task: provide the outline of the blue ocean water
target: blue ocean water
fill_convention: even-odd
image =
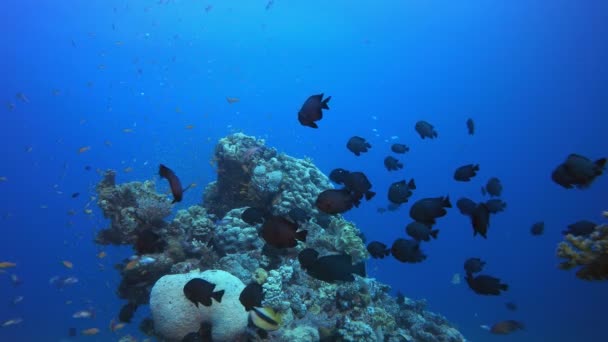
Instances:
[[[0,274],[0,322],[21,317],[21,324],[0,328],[1,341],[58,341],[67,337],[68,328],[101,328],[98,336],[79,336],[76,340],[113,341],[128,333],[143,339],[135,323],[114,334],[107,327],[123,303],[114,294],[120,278],[112,266],[132,254],[129,248],[103,247],[108,257],[96,258],[101,248],[93,243],[94,233],[108,224],[90,198],[100,177],[96,169],[117,169],[119,182],[156,179],[158,163],[170,164],[184,182],[198,184],[174,210],[200,202],[203,186],[216,178],[210,162],[216,140],[235,131],[265,138],[268,145],[295,157],[309,157],[326,173],[337,167],[367,172],[378,197],[345,215],[360,227],[368,239],[389,242],[405,235],[409,207],[380,215],[376,208],[387,206],[386,189],[393,181],[416,178],[415,199],[449,194],[453,201],[462,196],[481,199],[480,188],[493,175],[502,179],[507,210],[493,217],[488,239],[474,238],[468,220],[454,209],[438,222],[439,239],[422,246],[429,259],[419,264],[402,264],[393,259],[368,261],[368,273],[409,297],[427,300],[429,308],[448,317],[470,341],[601,341],[607,299],[605,282],[586,282],[559,268],[555,250],[566,225],[585,218],[600,223],[608,200],[606,175],[601,177],[588,190],[565,190],[550,181],[551,170],[573,152],[595,159],[607,156],[608,102],[608,3],[604,1],[325,1],[275,0],[267,10],[268,1],[90,1],[6,0],[2,5],[0,25],[2,90],[0,164],[1,223],[0,260],[16,262],[18,266]],[[486,270],[511,285],[507,294],[497,297],[480,297],[463,284],[451,284],[453,273],[463,273],[463,261],[474,255],[487,261]],[[300,126],[295,115],[305,98],[320,91],[333,97],[318,130]],[[412,150],[402,158],[405,169],[388,174],[382,162],[393,142],[406,143]],[[526,330],[497,337],[480,328],[508,318],[524,321]],[[455,183],[451,177],[456,166],[479,162],[481,170],[471,183]],[[370,152],[357,158],[345,149],[346,141],[355,134],[366,138],[373,146]],[[421,140],[413,129],[417,120],[431,121],[440,135],[435,141]],[[79,283],[59,290],[48,283],[53,276],[76,276]],[[545,235],[536,238],[528,234],[531,224],[542,219],[546,225]],[[97,316],[90,320],[72,319],[73,312],[93,307]],[[473,117],[478,131],[473,137],[466,134],[465,119]],[[515,301],[519,308],[515,313],[505,309],[505,301]],[[134,323],[147,315],[146,309],[138,310]],[[14,287],[10,274],[18,276],[22,283]],[[239,97],[239,103],[228,104],[225,97]],[[73,261],[73,269],[62,266],[61,260]],[[11,304],[16,295],[25,297],[21,303]]]

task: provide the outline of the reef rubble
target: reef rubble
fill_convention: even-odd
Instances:
[[[137,305],[149,304],[152,289],[161,277],[173,274],[186,274],[192,271],[218,270],[227,272],[245,284],[255,282],[263,286],[264,304],[282,314],[281,328],[261,335],[251,326],[238,337],[231,336],[230,341],[408,341],[437,342],[465,341],[464,337],[443,317],[425,310],[424,302],[403,298],[398,300],[390,294],[390,287],[374,279],[356,276],[354,282],[328,283],[311,277],[301,269],[297,256],[305,247],[311,247],[323,254],[349,254],[354,262],[368,259],[368,255],[359,229],[340,215],[328,215],[315,209],[315,199],[320,192],[333,187],[326,176],[308,159],[297,159],[266,146],[265,141],[237,132],[222,139],[216,145],[213,159],[217,166],[217,180],[206,186],[201,203],[176,212],[170,221],[171,204],[165,195],[157,193],[153,180],[117,184],[115,171],[108,170],[97,187],[98,205],[110,222],[108,227],[98,232],[96,242],[100,244],[129,245],[135,246],[152,242],[153,248],[124,261],[120,268],[122,280],[117,292],[119,297]],[[293,248],[277,249],[266,245],[259,233],[260,225],[250,225],[241,219],[242,212],[249,207],[262,207],[277,215],[287,215],[292,208],[302,208],[311,219],[299,226],[309,232],[306,241]],[[141,330],[167,341],[180,341],[183,336],[167,336],[167,328],[155,333],[153,325],[165,325],[146,318]]]

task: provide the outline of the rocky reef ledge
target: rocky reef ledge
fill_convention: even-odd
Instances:
[[[169,285],[151,289],[161,277],[172,274],[187,274],[193,271],[224,271],[237,278],[244,284],[255,282],[262,285],[264,293],[263,305],[272,308],[283,316],[279,330],[261,334],[251,325],[237,337],[214,330],[213,337],[230,336],[231,341],[412,341],[430,342],[465,341],[462,335],[442,316],[426,311],[424,302],[390,295],[390,287],[374,279],[356,276],[353,282],[328,283],[311,277],[301,269],[297,256],[303,248],[313,248],[321,254],[349,254],[354,262],[365,260],[368,255],[358,227],[339,215],[329,215],[319,212],[313,204],[320,191],[333,188],[328,179],[310,160],[293,158],[265,145],[263,140],[238,133],[222,138],[215,148],[214,159],[217,166],[217,180],[206,186],[201,204],[179,211],[172,216],[172,205],[167,197],[157,192],[154,180],[116,184],[115,173],[109,169],[97,187],[99,206],[110,223],[108,227],[98,232],[96,242],[100,244],[132,245],[137,254],[119,266],[122,279],[116,294],[134,307],[150,304],[150,293],[175,288]],[[310,218],[299,226],[309,232],[306,241],[293,248],[277,249],[268,246],[259,234],[260,225],[251,225],[241,220],[241,213],[249,207],[265,207],[275,215],[287,215],[292,208],[301,208]],[[141,321],[140,330],[165,341],[181,341],[184,336],[170,336],[170,331],[158,316]],[[170,302],[174,305],[193,305],[185,300]],[[162,301],[153,300],[156,310]],[[164,293],[161,298],[172,295]]]

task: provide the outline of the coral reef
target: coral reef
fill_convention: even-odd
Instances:
[[[134,244],[138,232],[149,229],[160,235],[167,245],[160,253],[139,255],[122,268],[119,296],[139,304],[150,302],[155,322],[160,312],[183,312],[176,306],[189,304],[189,310],[195,307],[186,301],[178,285],[166,295],[171,301],[157,301],[157,286],[162,289],[169,274],[181,274],[174,276],[182,280],[192,276],[191,269],[226,271],[243,286],[251,282],[261,283],[264,294],[263,305],[273,308],[283,317],[280,329],[268,333],[268,337],[261,337],[251,328],[243,332],[250,341],[316,341],[320,339],[342,341],[465,341],[461,334],[442,317],[425,311],[423,303],[407,299],[399,304],[389,293],[391,288],[373,279],[356,276],[353,282],[330,284],[312,277],[301,269],[297,256],[304,247],[314,248],[322,255],[347,253],[357,262],[367,259],[368,254],[357,227],[339,215],[333,216],[318,212],[314,203],[319,193],[332,187],[327,177],[309,160],[299,160],[264,146],[264,141],[238,133],[221,139],[215,149],[214,160],[217,164],[217,180],[206,187],[203,196],[203,203],[178,212],[170,223],[164,222],[171,207],[166,197],[155,193],[153,182],[134,182],[116,186],[113,172],[108,172],[98,186],[99,205],[111,222],[110,227],[99,233],[97,243]],[[288,249],[277,249],[267,245],[260,235],[261,224],[251,225],[241,220],[241,214],[248,207],[262,207],[277,215],[286,215],[294,208],[302,209],[310,219],[299,226],[309,232],[305,242]],[[181,338],[180,334],[194,329],[202,314],[195,310],[186,318],[176,314],[168,319],[184,318],[180,322],[143,325],[148,333],[171,339]],[[239,316],[246,313],[240,305]],[[223,306],[223,302],[219,305],[213,304],[211,309]],[[139,217],[144,211],[151,216]],[[179,328],[179,333],[169,332]]]
[[[577,277],[584,280],[608,280],[608,225],[597,225],[591,234],[587,235],[577,236],[567,234],[564,241],[560,242],[557,249],[557,256],[566,260],[560,263],[559,268],[567,270],[581,266],[576,273]]]

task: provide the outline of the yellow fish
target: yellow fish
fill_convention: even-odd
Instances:
[[[63,260],[62,263],[66,268],[71,269],[73,268],[73,263],[69,261],[65,260]]]
[[[107,255],[105,251],[102,251],[97,254],[97,258],[102,259],[106,257]]]
[[[11,268],[16,267],[16,263],[10,262],[0,262],[0,269]]]
[[[275,312],[272,308],[266,307],[261,308],[255,307],[250,311],[250,317],[252,322],[259,328],[268,331],[273,331],[279,329],[282,321],[281,316]]]
[[[84,146],[80,148],[79,147],[78,153],[83,153],[89,151],[91,148],[91,146]]]

